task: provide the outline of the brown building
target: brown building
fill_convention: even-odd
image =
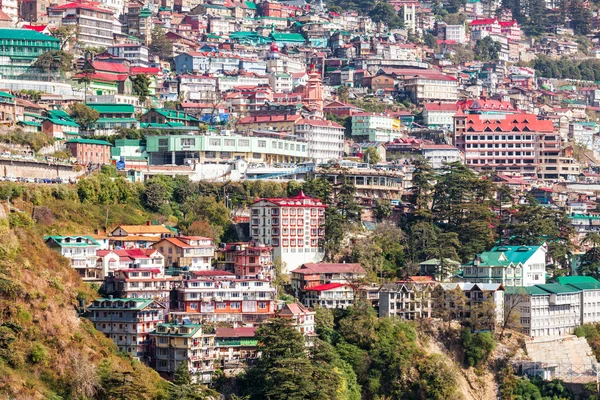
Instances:
[[[388,91],[394,91],[396,82],[394,76],[383,74],[379,74],[381,75],[365,77],[363,79],[363,86],[371,88],[374,92],[378,92],[379,90]]]
[[[112,145],[108,142],[100,140],[86,139],[76,138],[78,139],[72,139],[65,143],[67,147],[80,164],[103,164],[110,163],[110,151]]]

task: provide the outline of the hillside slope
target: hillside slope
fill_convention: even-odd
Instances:
[[[80,300],[89,301],[94,295],[63,259],[46,247],[39,234],[34,234],[30,227],[9,229],[7,219],[0,219],[0,398],[37,399],[70,399],[91,398],[104,399],[115,398],[117,393],[126,399],[151,399],[163,397],[166,392],[166,383],[152,370],[139,363],[118,355],[113,342],[97,331],[89,321],[77,317],[76,307]]]

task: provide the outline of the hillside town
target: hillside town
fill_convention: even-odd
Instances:
[[[237,1],[2,0],[0,8],[0,220],[6,219],[16,242],[36,242],[69,269],[70,278],[44,278],[54,291],[73,279],[83,285],[69,296],[78,322],[107,340],[118,357],[169,382],[169,399],[424,399],[483,398],[597,398],[599,390],[600,320],[600,8],[596,2],[564,1],[423,0]],[[44,297],[42,288],[16,301],[25,289],[8,290],[9,274],[0,264],[0,299],[12,300],[18,309],[0,312],[0,368],[47,365],[52,343],[39,341],[23,359],[10,358],[11,343],[34,334],[10,319],[16,314],[22,325],[40,319],[23,317],[23,303]],[[112,365],[96,363],[101,381],[60,392],[61,383],[37,372],[56,398],[139,398],[123,392],[135,371],[110,376]],[[490,385],[479,390],[467,373],[442,389],[439,376],[459,360]],[[568,396],[549,392],[548,383],[581,386]],[[3,242],[0,225],[0,259],[18,254]],[[316,384],[333,380],[332,392]],[[296,359],[283,357],[293,347]]]

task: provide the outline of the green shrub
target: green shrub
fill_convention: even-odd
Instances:
[[[21,227],[22,228],[29,227],[33,226],[33,221],[30,215],[24,212],[12,212],[9,216],[9,224],[10,228],[17,228]]]
[[[30,323],[32,320],[32,316],[30,312],[24,308],[18,305],[17,318],[21,323]]]
[[[466,364],[472,367],[477,367],[486,361],[497,345],[491,332],[482,332],[474,334],[468,329],[464,329],[461,333],[461,337],[463,345]]]
[[[38,343],[35,343],[30,350],[29,355],[29,361],[33,364],[40,364],[45,363],[48,358],[48,352],[46,348],[42,344]]]

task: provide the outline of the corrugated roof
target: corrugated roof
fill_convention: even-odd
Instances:
[[[59,39],[48,35],[43,34],[34,30],[28,29],[22,29],[0,28],[0,39],[27,40],[39,40],[43,41],[56,42],[57,47],[59,47],[60,43]]]
[[[97,111],[101,114],[110,113],[112,114],[117,113],[124,114],[122,113],[127,113],[134,114],[135,110],[134,106],[129,104],[116,104],[94,103],[87,103],[87,106]]]
[[[543,284],[541,285],[536,285],[537,287],[542,289],[550,293],[557,294],[563,294],[576,293],[580,291],[580,290],[576,288],[569,285],[553,284]]]
[[[561,276],[554,279],[560,284],[567,285],[590,284],[600,284],[600,282],[594,278],[589,276]]]
[[[112,144],[108,142],[101,140],[88,139],[76,138],[77,139],[72,139],[66,142],[66,143],[87,144],[99,145],[112,146]]]

